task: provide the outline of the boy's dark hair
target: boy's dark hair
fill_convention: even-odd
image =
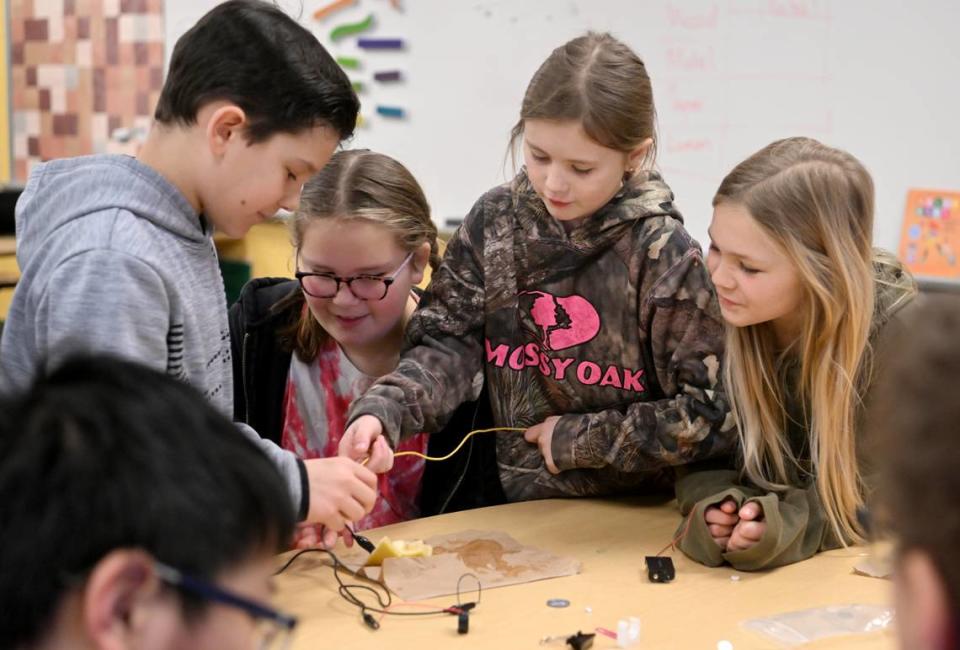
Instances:
[[[260,450],[191,388],[164,374],[130,362],[106,358],[73,357],[19,396],[0,399],[0,647],[16,647],[36,640],[48,627],[65,592],[81,582],[99,560],[114,549],[135,548],[148,552],[158,560],[193,575],[211,580],[262,552],[274,552],[289,541],[295,523],[288,492],[277,470]],[[203,604],[183,598],[184,613],[196,614]]]
[[[927,553],[939,571],[951,600],[952,612],[960,613],[960,507],[956,499],[960,492],[960,402],[957,398],[957,382],[960,377],[960,300],[955,296],[923,296],[917,300],[918,304],[895,338],[878,353],[882,372],[870,412],[870,430],[876,438],[877,480],[876,506],[879,523],[891,532],[902,550],[921,550]]]
[[[312,34],[275,5],[257,0],[228,0],[212,9],[178,40],[173,50],[168,73],[155,110],[155,119],[162,124],[193,125],[200,107],[212,101],[227,100],[243,109],[249,121],[245,136],[251,144],[264,141],[278,133],[295,133],[322,123],[331,126],[343,140],[351,136],[355,128],[359,106],[359,101],[346,74]]]

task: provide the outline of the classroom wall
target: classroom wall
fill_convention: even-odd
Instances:
[[[135,153],[136,142],[148,131],[164,75],[164,35],[163,0],[11,0],[9,8],[9,36],[11,101],[12,181],[24,183],[32,167],[43,160],[96,153]]]
[[[7,0],[0,0],[0,184],[7,184],[11,179],[11,157],[9,107],[10,78],[8,65]]]
[[[353,76],[366,81],[377,69],[400,68],[407,78],[402,84],[376,84],[361,97],[368,122],[350,145],[383,151],[404,160],[424,185],[438,221],[463,215],[481,193],[510,175],[504,164],[508,132],[516,119],[526,82],[551,49],[588,29],[609,30],[632,46],[645,59],[652,78],[659,112],[660,165],[695,236],[704,243],[711,213],[710,200],[723,175],[744,157],[776,138],[805,134],[854,152],[875,175],[878,200],[876,242],[895,250],[908,187],[951,189],[960,187],[960,129],[956,125],[960,86],[955,82],[960,66],[960,4],[954,0],[833,0],[401,0],[402,13],[386,0],[363,0],[321,22],[312,20],[312,11],[327,0],[305,0],[302,9],[303,20],[336,55],[360,54],[365,68]],[[372,35],[405,37],[408,47],[399,53],[361,53],[349,38],[335,44],[328,38],[331,27],[363,18],[373,12],[378,26]],[[167,56],[177,36],[213,4],[210,0],[167,0]],[[377,103],[402,105],[409,114],[405,120],[380,119],[372,110]],[[301,4],[282,0],[280,4],[297,13]]]

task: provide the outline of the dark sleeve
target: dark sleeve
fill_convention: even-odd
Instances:
[[[243,364],[243,344],[245,332],[245,302],[242,298],[232,305],[228,313],[228,317],[231,341],[232,365],[233,365],[234,421],[246,422],[246,397],[244,389]]]
[[[295,300],[298,289],[296,281],[285,278],[258,278],[247,284],[238,300],[229,311],[229,321],[232,352],[235,420],[249,424],[263,437],[279,444],[282,435],[283,419],[283,403],[292,352],[283,345],[281,333],[299,313],[302,304]]]
[[[442,428],[456,409],[464,402],[477,399],[483,383],[483,338],[485,314],[484,272],[481,259],[483,247],[483,198],[474,207],[449,244],[442,263],[435,273],[419,307],[409,322],[406,332],[406,347],[396,371],[380,379],[362,396],[353,402],[347,421],[352,421],[361,415],[373,415],[382,421],[386,436],[395,444],[403,437],[420,432],[435,432]]]

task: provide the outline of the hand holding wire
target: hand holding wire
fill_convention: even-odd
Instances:
[[[377,477],[373,472],[346,458],[338,457],[304,459],[303,464],[307,474],[309,489],[309,511],[306,518],[306,523],[321,523],[334,530],[341,530],[347,521],[357,521],[374,508],[377,497]]]
[[[338,449],[338,455],[350,458],[357,462],[361,462],[375,473],[383,473],[389,471],[393,464],[393,453],[383,435],[383,426],[379,419],[370,415],[362,415],[351,423],[345,431],[340,441]]]

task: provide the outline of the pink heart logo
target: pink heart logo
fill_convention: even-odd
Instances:
[[[591,340],[598,334],[600,327],[600,319],[597,311],[592,304],[580,295],[559,296],[539,291],[528,291],[521,294],[536,296],[530,309],[533,320],[542,332],[542,340],[546,348],[552,350],[561,350],[585,343]]]

